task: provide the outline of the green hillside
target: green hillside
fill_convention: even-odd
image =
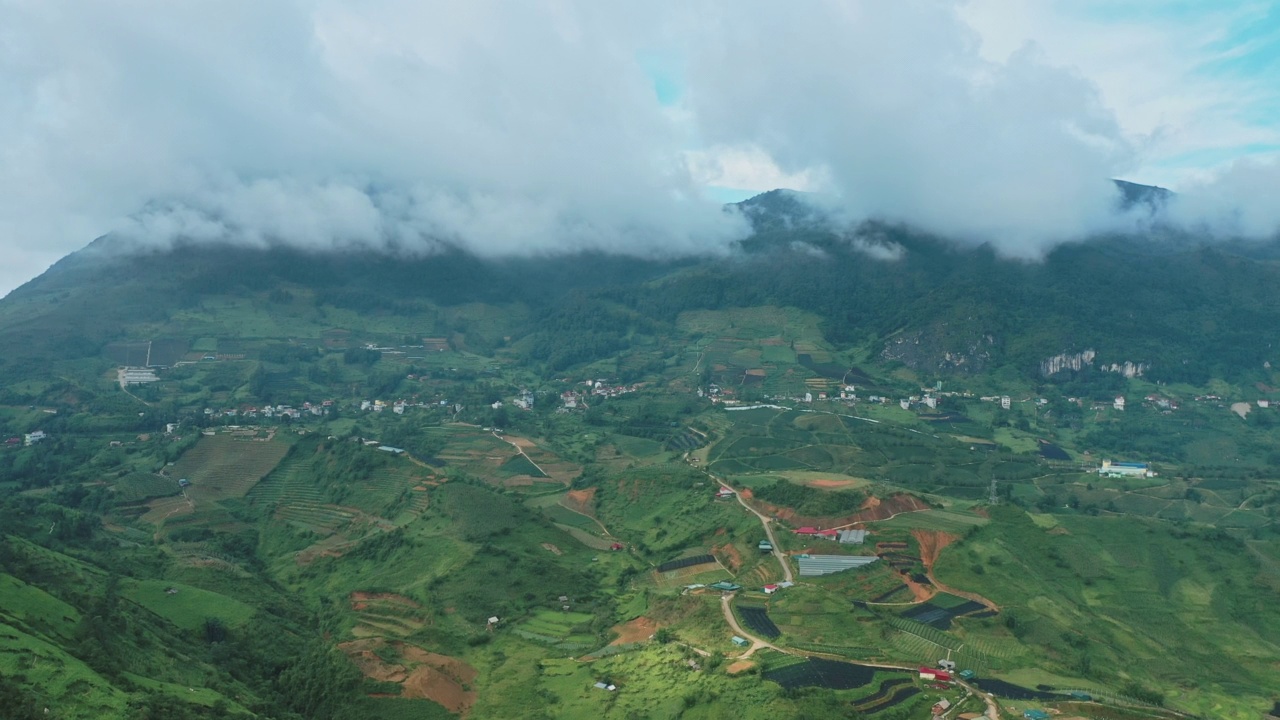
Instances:
[[[832,229],[791,195],[770,193],[742,204],[758,230],[727,258],[645,259],[600,255],[484,260],[454,251],[418,258],[180,245],[170,252],[129,254],[105,237],[0,302],[0,440],[0,515],[0,716],[171,718],[625,718],[922,717],[943,697],[967,711],[1015,717],[1034,707],[1087,718],[1256,718],[1278,700],[1269,680],[1280,652],[1280,532],[1280,434],[1280,308],[1274,248],[1169,238],[1100,238],[1055,249],[1041,263],[1015,262],[898,228]],[[976,676],[972,683],[921,680],[918,668],[949,657]],[[149,364],[156,381],[121,387],[117,368]],[[898,248],[896,261],[867,256],[853,235]]]

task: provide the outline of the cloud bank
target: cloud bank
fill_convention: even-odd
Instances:
[[[443,240],[489,255],[598,249],[639,254],[719,252],[747,232],[744,222],[709,199],[707,184],[763,190],[780,183],[835,196],[851,218],[882,217],[971,242],[990,242],[1009,255],[1033,257],[1055,243],[1123,225],[1108,178],[1123,175],[1140,163],[1144,141],[1122,127],[1095,83],[1076,70],[1055,65],[1032,44],[992,60],[956,2],[934,0],[816,2],[790,7],[754,0],[626,7],[572,0],[544,3],[371,0],[356,7],[331,0],[199,4],[109,0],[87,4],[58,0],[0,0],[0,222],[0,242],[13,262],[0,267],[2,293],[95,236],[112,230],[144,243],[230,238],[243,243],[429,250]],[[1231,196],[1237,185],[1275,189],[1274,167],[1260,165],[1205,188],[1205,196]],[[1227,217],[1243,231],[1264,235],[1277,219],[1263,213],[1236,212]],[[1204,220],[1220,205],[1185,211]]]

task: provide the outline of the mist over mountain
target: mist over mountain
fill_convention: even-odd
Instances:
[[[207,238],[175,242],[167,247],[139,246],[128,237],[106,236],[66,258],[0,303],[0,332],[14,356],[100,358],[104,346],[145,333],[180,333],[184,309],[199,307],[218,297],[260,304],[270,292],[289,291],[308,300],[288,307],[320,322],[329,309],[397,316],[420,316],[443,333],[451,309],[477,302],[502,309],[502,318],[486,329],[455,327],[476,347],[506,346],[548,374],[611,356],[637,337],[671,334],[681,313],[693,310],[766,305],[792,306],[818,314],[825,339],[839,346],[874,346],[877,355],[923,372],[966,375],[1002,367],[1035,378],[1044,358],[1091,348],[1109,362],[1143,364],[1152,380],[1204,382],[1210,376],[1244,378],[1261,368],[1280,344],[1280,303],[1276,302],[1275,244],[1200,239],[1184,234],[1103,235],[1053,248],[1037,262],[1006,258],[991,245],[971,246],[900,225],[869,221],[846,225],[805,194],[771,190],[731,208],[754,228],[749,236],[715,254],[674,253],[662,256],[586,251],[486,257],[447,243],[401,249],[352,246],[298,248],[290,242],[229,242]],[[1157,211],[1173,198],[1160,189],[1120,183],[1130,210]]]
[[[0,288],[15,287],[91,237],[113,232],[162,247],[177,238],[257,245],[285,242],[298,246],[428,249],[442,240],[483,256],[595,251],[646,255],[720,253],[747,234],[741,222],[708,199],[718,190],[760,190],[787,185],[833,198],[850,221],[881,220],[1028,259],[1093,234],[1131,231],[1136,218],[1115,211],[1117,191],[1101,179],[1133,176],[1164,128],[1126,128],[1097,83],[1032,45],[995,59],[962,7],[948,3],[817,3],[798,13],[769,5],[698,2],[663,15],[577,3],[538,10],[485,2],[463,11],[380,0],[360,14],[320,1],[269,9],[240,3],[234,25],[208,10],[174,6],[143,12],[111,2],[88,10],[59,3],[23,3],[10,14],[12,51],[0,57],[11,86],[0,127],[11,142],[0,169],[0,236],[12,245]],[[1268,200],[1280,177],[1274,165],[1259,159],[1201,174],[1173,221],[1197,232],[1270,238],[1278,224]],[[200,39],[176,42],[197,26]]]

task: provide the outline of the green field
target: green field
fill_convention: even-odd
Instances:
[[[196,630],[202,627],[207,619],[216,618],[233,627],[244,625],[254,615],[254,607],[232,597],[190,586],[158,580],[126,581],[121,582],[121,595],[183,629]],[[173,594],[167,593],[170,588],[179,591]]]

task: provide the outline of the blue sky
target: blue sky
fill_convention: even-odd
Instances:
[[[1280,39],[1280,2],[1239,0],[1063,0],[1018,4],[1018,10],[999,0],[969,0],[969,13],[987,45],[1005,52],[1019,43],[1033,42],[1042,47],[1053,61],[1074,67],[1102,88],[1104,98],[1120,119],[1123,127],[1137,139],[1142,152],[1130,174],[1139,181],[1172,186],[1192,186],[1244,157],[1270,161],[1280,152]]]

